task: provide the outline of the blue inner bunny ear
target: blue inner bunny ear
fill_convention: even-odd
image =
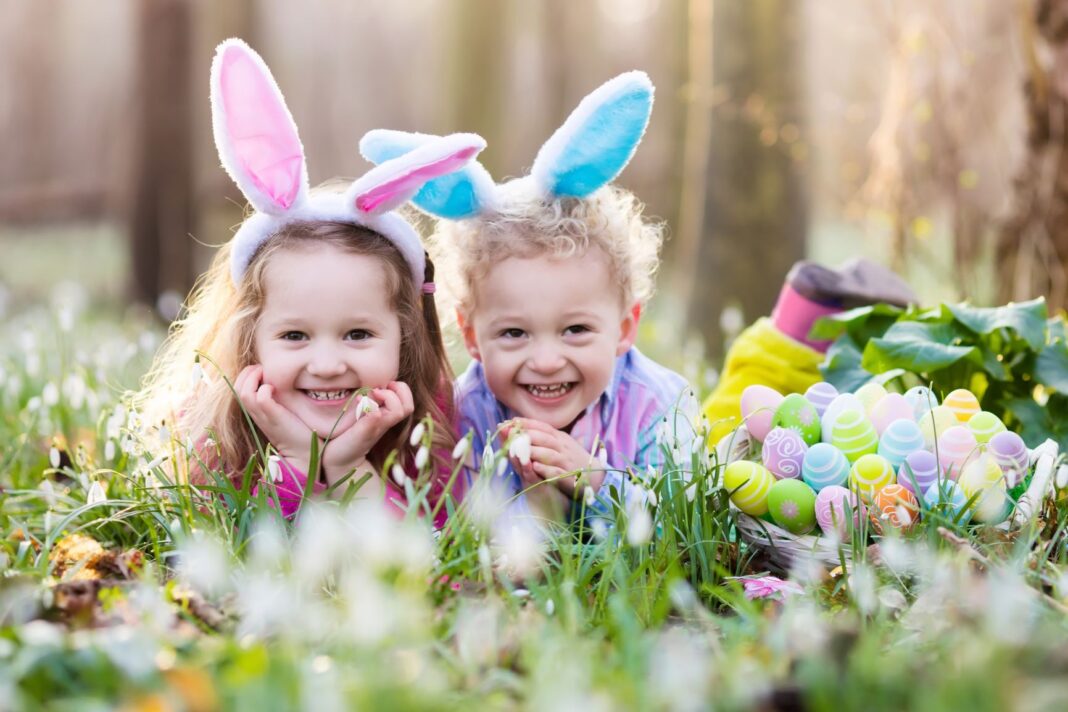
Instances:
[[[411,200],[416,207],[432,215],[447,219],[456,220],[474,216],[482,210],[493,188],[492,178],[480,164],[474,161],[459,171],[428,181]],[[368,160],[376,164],[405,154],[437,137],[425,134],[380,129],[368,132],[360,141],[360,153]]]
[[[636,71],[617,76],[586,96],[567,120],[542,147],[535,159],[531,174],[545,192],[557,196],[584,197],[616,178],[631,159],[646,129],[652,109],[654,89],[649,77],[643,72]]]

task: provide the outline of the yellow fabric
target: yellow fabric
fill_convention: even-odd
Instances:
[[[784,394],[797,392],[802,393],[811,385],[821,380],[818,366],[823,360],[823,354],[787,336],[777,329],[769,318],[761,318],[738,336],[729,349],[719,383],[703,405],[703,411],[711,423],[709,441],[713,446],[740,423],[740,397],[745,387],[755,384],[766,385]]]

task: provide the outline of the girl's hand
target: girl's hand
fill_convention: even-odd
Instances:
[[[274,400],[274,387],[262,382],[263,368],[257,363],[244,368],[235,380],[234,388],[242,405],[255,423],[278,452],[302,471],[307,472],[310,456],[311,429],[292,412]]]
[[[324,445],[321,458],[325,471],[328,485],[332,485],[355,469],[354,480],[359,479],[361,473],[370,469],[366,462],[367,454],[389,429],[409,417],[414,411],[414,400],[409,387],[404,382],[392,381],[384,388],[373,388],[369,395],[379,406],[378,410],[363,415],[359,420],[355,420],[355,412],[346,413],[339,424],[339,433]]]
[[[513,459],[512,464],[527,487],[541,480],[549,480],[570,497],[575,496],[576,474],[582,474],[582,484],[592,487],[596,493],[605,478],[604,465],[598,461],[572,436],[541,421],[525,418],[514,418],[509,426],[502,428],[502,437],[507,439],[512,428],[518,427],[531,438],[531,462],[525,465]]]

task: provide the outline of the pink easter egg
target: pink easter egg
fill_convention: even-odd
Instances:
[[[919,450],[908,454],[899,469],[897,483],[909,490],[916,496],[917,492],[913,485],[914,479],[920,492],[925,493],[933,482],[938,480],[940,470],[938,461],[934,454],[925,450]]]
[[[763,441],[770,430],[772,419],[776,410],[784,399],[783,395],[770,387],[755,384],[747,387],[743,390],[740,401],[741,414],[751,436],[759,441]]]
[[[936,453],[941,467],[946,477],[950,479],[957,480],[967,461],[977,456],[979,452],[977,439],[972,431],[963,425],[957,425],[949,428],[938,437]]]
[[[1005,474],[1007,488],[1015,487],[1023,478],[1028,471],[1030,465],[1028,448],[1021,437],[1012,431],[1004,431],[993,435],[988,444],[989,451],[995,461]]]
[[[845,539],[848,533],[848,519],[851,512],[853,517],[853,527],[858,527],[862,518],[866,515],[866,506],[858,500],[855,493],[844,487],[836,485],[831,485],[822,489],[816,497],[815,509],[817,522],[824,533],[829,535],[833,532],[840,540]]]
[[[821,419],[830,404],[839,394],[837,389],[832,384],[825,382],[819,382],[809,387],[803,395],[816,409]]]
[[[891,423],[900,419],[914,420],[914,415],[912,407],[902,394],[895,393],[889,393],[878,401],[872,408],[870,418],[880,437]]]
[[[800,478],[804,457],[808,447],[798,432],[792,429],[781,427],[774,427],[767,435],[763,443],[762,452],[762,461],[764,465],[777,479],[794,478]]]

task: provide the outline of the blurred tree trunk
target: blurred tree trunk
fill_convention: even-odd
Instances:
[[[690,266],[692,287],[687,316],[688,327],[703,335],[708,355],[717,360],[723,353],[723,338],[720,321],[725,306],[737,305],[748,322],[771,311],[786,272],[805,252],[806,207],[795,155],[801,157],[796,141],[802,109],[801,5],[787,0],[750,0],[749,2],[716,2],[712,34],[713,92],[708,99],[711,118],[706,166],[705,199],[696,258]]]
[[[1020,6],[1024,50],[1030,71],[1024,87],[1028,118],[1028,152],[1016,182],[1015,214],[1007,223],[998,239],[997,260],[999,297],[1002,301],[1021,300],[1046,294],[1051,311],[1068,308],[1068,132],[1068,0],[1021,0]],[[1044,65],[1039,56],[1047,56],[1051,59]]]
[[[189,0],[143,0],[138,5],[136,56],[140,77],[136,100],[134,154],[135,162],[132,204],[128,214],[132,273],[131,291],[134,299],[158,308],[165,320],[176,316],[176,304],[185,296],[194,278],[192,260],[192,200],[193,182],[191,92],[190,77],[193,7]]]

